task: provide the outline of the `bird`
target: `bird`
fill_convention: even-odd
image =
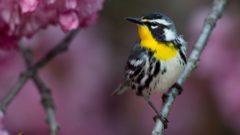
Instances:
[[[113,91],[112,95],[120,95],[124,93],[129,90],[133,90],[138,96],[142,96],[157,114],[162,122],[166,125],[167,119],[160,115],[157,110],[154,106],[150,99],[151,95],[159,92],[163,93],[172,87],[177,87],[181,93],[182,87],[176,83],[187,62],[186,52],[187,46],[187,42],[184,40],[183,35],[178,34],[173,20],[166,15],[162,13],[158,12],[154,12],[142,16],[137,18],[131,17],[127,17],[126,20],[136,24],[139,38],[133,46],[130,52],[124,71],[123,79],[117,89]]]

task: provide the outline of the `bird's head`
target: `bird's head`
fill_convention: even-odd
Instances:
[[[138,26],[138,32],[141,40],[151,40],[151,38],[157,41],[158,42],[169,42],[174,41],[177,37],[176,29],[174,23],[170,18],[165,15],[161,13],[156,12],[154,13],[148,14],[138,18],[127,17],[126,20],[137,24]]]

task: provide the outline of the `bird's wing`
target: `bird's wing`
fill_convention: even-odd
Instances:
[[[143,68],[146,63],[146,62],[148,58],[147,56],[146,58],[147,50],[141,47],[140,46],[139,44],[135,44],[130,53],[130,55],[127,62],[125,69],[125,79],[131,79],[133,75],[134,76],[138,75]]]
[[[119,95],[123,93],[127,90],[128,90],[131,83],[135,77],[139,75],[143,68],[146,63],[146,56],[145,58],[146,53],[146,49],[142,48],[139,44],[135,44],[130,53],[130,55],[127,61],[127,63],[125,67],[125,71],[123,80],[121,84],[119,86],[112,94],[113,95]]]

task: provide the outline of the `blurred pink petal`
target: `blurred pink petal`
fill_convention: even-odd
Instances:
[[[71,9],[75,9],[77,6],[77,0],[66,0],[66,8]]]
[[[59,19],[62,29],[65,31],[67,31],[75,29],[79,26],[79,21],[77,15],[74,11],[70,11],[68,12],[62,13],[60,16],[60,21]]]
[[[84,22],[83,20],[80,25],[81,27],[85,27],[92,24],[93,22],[94,24],[94,21],[97,17],[97,13],[92,13],[92,14],[84,18]]]
[[[20,5],[22,13],[25,13],[34,11],[37,7],[39,3],[39,0],[20,0]]]
[[[56,0],[47,0],[48,5],[49,4],[51,4],[55,3]]]

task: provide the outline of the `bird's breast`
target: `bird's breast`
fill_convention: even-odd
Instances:
[[[180,62],[179,57],[175,57],[167,61],[161,61],[161,68],[160,72],[156,78],[154,80],[152,84],[151,84],[154,88],[153,92],[168,90],[177,80],[179,77],[181,73],[184,68],[184,64]]]

